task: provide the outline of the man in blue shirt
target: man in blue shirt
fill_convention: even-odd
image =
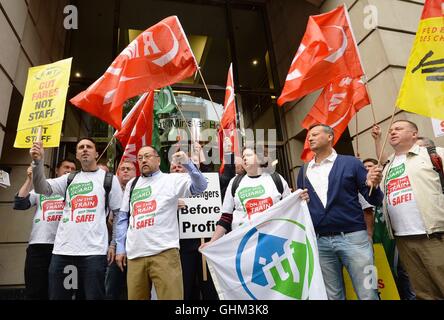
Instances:
[[[310,199],[308,205],[317,237],[320,264],[329,300],[341,300],[345,299],[342,269],[346,268],[352,280],[353,286],[359,299],[371,300],[378,299],[377,290],[377,274],[374,266],[372,245],[367,233],[363,212],[357,196],[360,192],[369,203],[376,206],[382,204],[383,194],[378,186],[382,177],[381,168],[376,167],[367,173],[363,165],[357,158],[350,156],[338,155],[333,148],[334,133],[332,128],[326,125],[320,124],[311,127],[308,132],[308,139],[311,149],[315,154],[315,158],[307,164],[300,170],[298,178],[298,188],[307,188]],[[370,186],[374,186],[371,196],[369,194]]]
[[[205,178],[183,151],[173,154],[172,162],[182,164],[189,174],[165,174],[160,171],[160,156],[153,147],[147,146],[139,150],[137,159],[140,168],[141,176],[133,179],[127,183],[118,218],[117,227],[117,251],[116,262],[122,271],[128,258],[127,271],[128,300],[145,300],[150,299],[151,288],[154,283],[157,296],[159,300],[183,300],[183,293],[182,272],[179,253],[179,231],[176,213],[179,199],[201,193],[207,188],[207,182]]]

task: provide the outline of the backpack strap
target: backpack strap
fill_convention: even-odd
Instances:
[[[109,195],[112,188],[113,177],[114,177],[113,173],[110,172],[106,172],[105,175],[103,186],[103,187],[105,191],[105,212],[108,213],[109,207]]]
[[[281,198],[279,199],[282,199],[282,195],[284,190],[283,184],[279,174],[276,171],[271,174],[271,178],[272,178],[275,185],[277,189],[280,194]]]
[[[132,193],[140,176],[136,176],[134,180],[132,181],[129,194],[129,199],[128,212],[128,216],[130,216],[131,206],[131,199]]]
[[[63,200],[65,203],[66,199],[66,193],[68,190],[69,185],[71,184],[75,177],[75,176],[81,171],[78,170],[74,171],[70,173],[69,174],[67,180],[67,184],[65,192],[64,200]]]
[[[242,179],[244,178],[245,174],[238,174],[234,179],[231,190],[231,193],[233,198],[235,197],[235,193]]]

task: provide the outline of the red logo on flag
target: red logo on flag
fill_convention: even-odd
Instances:
[[[338,81],[329,85],[324,89],[312,108],[303,121],[302,126],[306,129],[315,124],[325,124],[333,128],[334,132],[334,139],[333,144],[334,146],[347,127],[349,122],[358,111],[370,103],[365,84],[359,79],[352,79],[349,77],[344,77]],[[309,149],[308,134],[304,145],[304,149],[301,155],[301,159],[307,162],[313,158],[314,153]]]
[[[289,101],[293,101],[327,85],[335,79],[347,75],[353,78],[362,76],[363,72],[357,48],[348,19],[348,14],[344,5],[336,9],[324,14],[314,16],[310,16],[305,34],[303,38],[300,46],[290,67],[282,93],[278,100],[278,105],[280,106]]]

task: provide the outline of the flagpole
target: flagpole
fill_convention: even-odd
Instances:
[[[178,103],[177,107],[178,106],[179,113],[180,113],[190,133],[191,137],[191,141],[194,141],[193,136],[192,130],[191,129],[189,125],[188,124],[188,123],[181,110],[181,105],[180,107]]]
[[[200,67],[198,67],[198,71],[200,76],[202,80],[207,93],[211,102],[211,104],[216,115],[219,121],[219,123],[221,123],[221,119],[218,114],[214,105],[214,103],[211,96],[205,81],[200,69]]]
[[[381,159],[384,153],[384,151],[388,138],[389,134],[389,130],[387,130],[387,131],[382,148],[380,153],[378,156],[378,165],[380,165]],[[395,104],[391,118],[391,120],[388,128],[390,128],[392,126],[394,118],[396,111],[397,107]],[[373,189],[373,186],[371,186],[369,193],[369,195],[370,197]]]
[[[37,140],[36,141],[38,142],[42,141],[42,125],[39,125],[38,128],[37,136]]]
[[[365,86],[367,93],[368,98],[369,98],[371,109],[374,122],[374,125],[378,124],[377,123],[375,113],[374,107],[372,101],[372,99],[369,93],[368,86],[368,80],[366,74],[364,74]]]
[[[202,80],[207,93],[211,102],[212,107],[219,121],[219,124],[222,125],[221,123],[221,119],[218,114],[214,105],[214,103],[211,96],[205,81],[200,69],[200,67],[198,67],[198,71],[200,76]],[[225,131],[222,127],[222,131],[223,137],[224,139],[226,136]],[[234,83],[234,78],[233,81]],[[233,90],[234,92],[234,87]],[[236,107],[236,102],[235,105]],[[236,125],[237,127],[237,124]]]
[[[100,162],[99,161],[108,148],[109,148],[113,141],[115,137],[113,136],[109,142],[106,147],[103,151],[99,157],[96,162]]]
[[[206,257],[202,254],[201,253],[202,257],[202,265],[203,277],[203,281],[207,281],[208,279],[207,274],[206,261]],[[205,239],[203,238],[201,238],[201,245],[205,243]]]
[[[356,112],[355,121],[356,119],[356,139],[355,137],[356,141],[356,157],[358,158],[360,157],[359,152],[359,144],[358,139],[359,135],[358,126],[358,112]]]

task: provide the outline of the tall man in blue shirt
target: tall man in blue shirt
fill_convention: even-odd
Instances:
[[[334,133],[332,128],[326,125],[320,124],[311,127],[308,132],[308,139],[311,149],[315,154],[315,158],[307,164],[300,170],[298,178],[298,188],[307,188],[310,199],[308,205],[318,241],[318,247],[320,263],[329,300],[345,300],[345,294],[342,271],[344,265],[350,275],[356,293],[359,299],[366,300],[378,300],[377,289],[377,275],[374,266],[372,244],[368,237],[363,212],[357,196],[360,192],[369,203],[376,206],[382,204],[383,194],[378,186],[382,177],[381,168],[376,167],[367,173],[362,163],[356,158],[352,156],[338,155],[333,148]],[[371,195],[369,197],[370,186],[375,186]]]

